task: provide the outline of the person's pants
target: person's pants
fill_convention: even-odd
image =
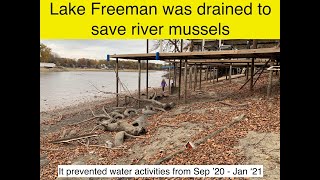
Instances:
[[[164,88],[165,88],[163,85],[162,90],[164,93]]]

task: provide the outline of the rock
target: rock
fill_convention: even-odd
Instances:
[[[77,131],[73,129],[73,130],[70,131],[68,135],[69,138],[74,137],[76,135]]]
[[[65,138],[67,133],[67,130],[65,128],[60,136],[60,139]]]
[[[41,160],[46,158],[47,156],[47,154],[40,154],[40,158]]]
[[[41,159],[40,162],[40,167],[42,167],[48,164],[49,164],[49,160],[47,159]]]
[[[154,107],[150,106],[147,105],[146,108],[148,110],[154,110]]]
[[[112,148],[113,147],[113,143],[110,141],[106,141],[106,144],[107,148]]]

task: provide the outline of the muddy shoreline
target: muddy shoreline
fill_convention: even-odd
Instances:
[[[187,104],[183,103],[183,97],[180,101],[177,94],[164,97],[158,101],[165,102],[175,102],[176,106],[172,109],[165,112],[158,112],[148,118],[147,132],[142,139],[130,138],[125,140],[122,150],[115,150],[98,147],[87,147],[77,142],[62,144],[53,144],[48,141],[58,139],[64,131],[74,131],[77,136],[91,132],[96,125],[96,120],[91,120],[78,124],[80,122],[93,117],[90,107],[96,114],[103,113],[102,109],[103,105],[109,111],[116,105],[115,98],[109,98],[105,100],[93,101],[89,103],[40,113],[41,118],[40,127],[40,143],[41,167],[40,180],[56,180],[57,164],[69,164],[81,162],[85,164],[151,164],[163,157],[168,155],[185,146],[187,142],[194,142],[218,130],[239,115],[244,114],[246,118],[240,122],[209,139],[195,149],[188,150],[161,164],[264,164],[264,179],[280,179],[279,173],[280,157],[279,137],[280,129],[280,90],[276,75],[274,75],[274,84],[272,88],[272,97],[266,98],[266,91],[268,75],[263,73],[261,77],[257,82],[252,93],[247,86],[239,91],[239,89],[246,80],[244,76],[232,80],[232,84],[228,81],[213,82],[203,81],[201,90],[188,89]],[[115,132],[107,132],[102,129],[97,128],[94,132],[98,134],[99,138],[95,139],[90,143],[101,143],[114,138]],[[137,108],[135,101],[131,101],[127,106]],[[120,99],[120,106],[125,106],[123,95]],[[130,122],[139,116],[125,119]],[[145,107],[149,103],[143,102],[140,107]],[[157,94],[161,94],[161,90],[157,88]],[[154,92],[149,89],[149,93]]]

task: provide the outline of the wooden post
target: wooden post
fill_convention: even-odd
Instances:
[[[169,93],[171,96],[171,63],[169,63],[169,86],[168,84],[169,89]]]
[[[223,68],[225,69],[225,75],[227,81],[228,78],[227,67]]]
[[[174,70],[174,74],[173,77],[174,75],[173,79],[174,83],[174,87],[176,87],[176,64],[174,59],[174,67],[173,72]]]
[[[254,58],[252,58],[251,67],[251,71],[250,76],[251,74],[250,85],[250,91],[253,91],[253,83],[254,69]]]
[[[192,76],[193,66],[190,66],[189,69],[189,88],[192,89]]]
[[[270,97],[271,93],[272,83],[272,78],[273,70],[269,70],[269,81],[268,79],[269,83],[268,81],[267,93],[267,97]]]
[[[231,79],[232,73],[232,63],[230,63],[229,76],[229,81],[231,84],[231,81],[232,77]]]
[[[118,92],[119,88],[119,83],[118,68],[118,58],[116,58],[116,105],[118,108],[119,104],[119,90]]]
[[[247,63],[246,72],[246,80],[248,80],[249,74],[249,63]]]
[[[271,93],[272,84],[272,80],[273,70],[269,70],[269,76],[267,90],[267,97],[270,97]],[[271,61],[270,66],[270,67],[274,65],[273,64]]]
[[[179,91],[178,98],[180,101],[181,97],[181,80],[182,66],[182,61],[180,58],[179,67]]]
[[[215,77],[215,70],[216,70],[214,66],[213,68],[212,77],[212,81],[214,85],[215,79],[214,80]]]
[[[209,82],[211,82],[212,76],[211,70],[212,72],[211,67],[208,66],[208,78]]]
[[[148,92],[148,60],[145,61],[147,61],[146,64],[146,98],[149,99]],[[147,38],[147,43],[146,52],[149,53],[148,46],[149,48],[149,42]]]
[[[199,87],[200,91],[201,90],[201,86],[202,74],[202,63],[200,63],[200,74]]]
[[[195,69],[194,74],[195,72],[194,79],[194,88],[193,86],[195,92],[196,89],[197,83],[197,76],[198,68],[196,63],[195,65]]]
[[[186,103],[187,93],[187,58],[185,61],[184,77],[184,103]]]
[[[206,72],[206,81],[208,81],[208,67],[207,65]]]
[[[140,90],[141,86],[141,61],[139,58],[138,63],[138,99],[140,99],[141,91],[140,93],[141,88]],[[138,108],[140,108],[140,101],[138,101]]]
[[[216,80],[218,83],[218,80],[219,76],[218,78],[219,72],[219,67],[217,67],[216,74]]]

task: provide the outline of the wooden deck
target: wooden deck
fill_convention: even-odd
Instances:
[[[199,61],[206,59],[221,59],[244,58],[267,58],[278,59],[280,56],[280,47],[276,48],[269,48],[251,49],[235,50],[213,51],[191,52],[166,53],[159,53],[159,60],[181,59],[185,60],[185,59],[189,60],[190,59],[199,59]],[[141,54],[128,54],[110,55],[110,58],[126,59],[137,60],[156,60],[156,53],[145,53]]]

